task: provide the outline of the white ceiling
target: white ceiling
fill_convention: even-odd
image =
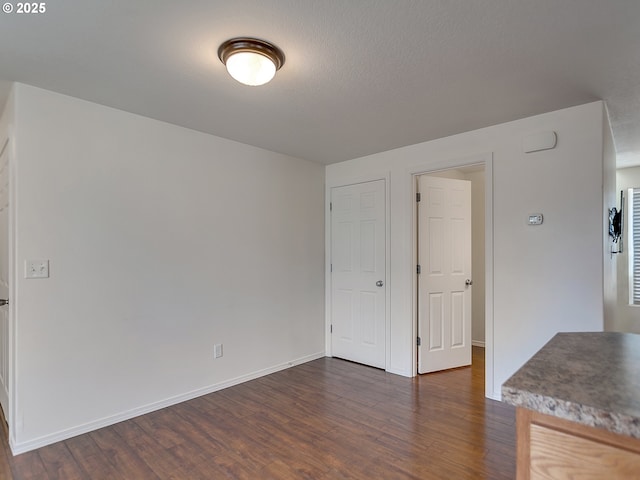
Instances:
[[[18,81],[290,155],[328,164],[604,98],[609,108],[620,166],[640,163],[640,1],[636,0],[97,0],[49,0],[43,14],[0,13],[0,105],[6,98],[8,82]],[[262,87],[247,87],[233,81],[215,54],[220,43],[234,36],[254,36],[272,41],[286,53],[286,63],[270,84]]]

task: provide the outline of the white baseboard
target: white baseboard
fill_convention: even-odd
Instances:
[[[388,373],[411,378],[412,377],[416,375],[409,371],[403,370],[390,368],[385,370]]]
[[[37,438],[26,442],[15,443],[10,440],[10,446],[13,456],[23,453],[105,427],[170,406],[180,403],[264,376],[298,365],[324,357],[326,353],[323,351],[260,370],[180,395],[174,396],[161,401],[152,403],[120,413]]]
[[[480,347],[485,348],[485,343],[484,341],[480,341],[472,340],[472,346]]]
[[[485,394],[486,397],[497,401],[501,401],[502,400],[502,396],[500,391],[496,392],[490,392]]]

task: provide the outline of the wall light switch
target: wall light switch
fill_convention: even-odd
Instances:
[[[49,260],[25,260],[25,278],[49,278]]]

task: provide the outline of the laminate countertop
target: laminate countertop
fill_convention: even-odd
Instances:
[[[640,335],[611,332],[595,332],[591,333],[558,333],[502,386],[502,400],[506,403],[620,434],[640,439]]]

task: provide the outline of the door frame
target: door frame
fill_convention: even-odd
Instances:
[[[484,165],[485,177],[485,396],[493,399],[494,385],[494,301],[493,280],[494,276],[493,247],[493,153],[489,152],[465,157],[452,158],[434,162],[427,162],[414,166],[407,170],[407,181],[411,182],[411,197],[410,197],[412,217],[410,237],[412,242],[412,257],[414,266],[418,264],[418,247],[417,236],[418,232],[416,195],[417,191],[417,176],[476,165]],[[417,307],[418,295],[417,290],[418,286],[416,270],[412,268],[411,297],[413,319],[412,326],[413,331],[412,342],[413,375],[418,375],[417,357],[418,353],[417,339],[418,335],[418,311]]]
[[[341,187],[380,180],[384,180],[385,190],[385,280],[385,355],[385,370],[389,370],[390,360],[390,310],[391,306],[390,295],[391,290],[390,271],[390,177],[389,171],[375,174],[342,178],[325,184],[325,351],[326,356],[332,357],[331,327],[332,321],[331,313],[332,309],[332,298],[331,293],[332,289],[331,264],[332,253],[331,248],[331,214],[330,205],[332,188]]]
[[[4,413],[8,428],[8,440],[11,447],[15,442],[15,421],[14,423],[17,396],[16,387],[16,326],[15,322],[16,298],[15,242],[15,194],[13,140],[11,133],[11,126],[8,126],[9,132],[0,132],[0,155],[6,150],[7,154],[9,200],[8,223],[8,249],[7,254],[9,286],[9,300],[7,317],[8,321],[8,366],[7,370],[8,374],[7,384],[8,388],[8,410]]]

